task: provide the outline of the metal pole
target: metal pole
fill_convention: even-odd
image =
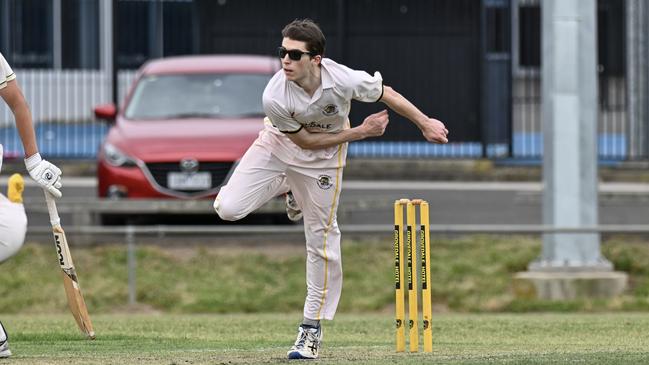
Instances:
[[[478,67],[479,72],[480,88],[482,91],[485,87],[485,83],[486,53],[487,53],[486,46],[486,34],[488,30],[486,27],[486,5],[484,0],[480,4],[480,24],[479,26],[482,31],[480,33],[480,58],[479,56],[480,61]],[[486,160],[487,156],[487,148],[489,142],[485,130],[488,126],[485,109],[486,109],[487,103],[484,96],[484,91],[481,92],[479,114],[479,118],[482,122],[479,129],[479,132],[481,144],[481,157]]]
[[[114,70],[113,63],[113,48],[114,44],[113,39],[113,1],[103,1],[98,4],[99,8],[100,40],[99,64],[101,71],[102,79],[104,87],[101,94],[102,102],[108,102],[108,98],[113,101],[113,93],[112,89],[113,85],[112,80],[112,74]]]
[[[152,58],[160,58],[164,56],[164,19],[163,15],[164,5],[163,1],[156,0],[149,3],[149,44],[152,50],[151,55]]]
[[[9,0],[0,0],[0,48],[4,53],[5,58],[12,64],[13,60],[10,56],[13,54],[11,38],[13,37],[12,31],[11,33],[12,28],[10,22],[10,7]]]
[[[597,226],[598,218],[597,168],[597,101],[596,0],[548,0],[542,2],[542,114],[544,137],[543,168],[544,189],[543,200],[543,224],[553,226]],[[568,234],[547,233],[543,238],[543,251],[540,258],[529,265],[530,271],[559,271],[580,269],[586,271],[609,271],[613,265],[600,254],[600,237],[598,233]]]
[[[54,70],[60,70],[62,66],[62,7],[61,0],[53,0],[52,3],[52,47],[53,61],[52,65]]]
[[[97,28],[92,25],[97,21],[98,9],[99,4],[89,1],[81,1],[79,4],[79,27],[81,30],[78,35],[79,43],[82,50],[90,50],[97,46],[95,44],[97,37]],[[87,69],[96,68],[98,63],[97,60],[97,53],[93,52],[83,52],[79,52],[79,58],[78,60],[80,68]]]
[[[345,16],[346,16],[344,0],[338,0],[336,3],[336,13],[337,11],[336,26],[338,36],[336,44],[337,48],[338,60],[343,63],[346,61],[345,58],[346,54],[345,53],[346,42],[345,31]]]
[[[198,1],[192,1],[191,16],[194,20],[191,25],[192,43],[191,54],[201,54],[201,44],[200,40],[201,30],[201,22],[200,11]]]
[[[118,62],[118,0],[112,0],[112,66],[111,74],[112,76],[112,99],[117,111],[119,108],[119,92],[118,88],[119,84],[118,79],[118,70],[119,72]]]
[[[128,225],[126,231],[127,253],[128,286],[128,305],[135,305],[137,300],[136,299],[136,259],[135,236],[135,231],[133,225]]]
[[[508,127],[507,157],[512,158],[513,156],[514,133],[513,118],[513,90],[514,86],[513,67],[513,55],[514,53],[512,40],[513,26],[512,28],[513,23],[510,21],[508,26],[509,38],[504,40],[505,42],[509,42],[509,46],[507,50],[509,54],[507,69],[508,69],[507,76],[508,91],[507,96],[507,104],[509,108],[507,125]],[[507,7],[508,11],[509,19],[511,19],[513,15],[513,5],[510,0]]]
[[[631,159],[645,158],[649,156],[649,128],[647,124],[649,120],[649,73],[646,66],[649,59],[649,37],[647,33],[649,29],[649,7],[644,0],[626,0],[626,82],[628,100],[627,107],[627,120],[629,127],[629,141],[628,152]]]

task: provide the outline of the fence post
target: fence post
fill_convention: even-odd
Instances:
[[[134,226],[128,224],[126,232],[127,252],[128,287],[128,305],[136,305],[136,263],[135,232]]]
[[[649,117],[649,73],[646,66],[649,59],[649,37],[647,33],[649,29],[649,7],[644,0],[627,0],[626,5],[626,41],[627,95],[628,99],[627,108],[627,119],[629,127],[629,137],[628,153],[630,159],[645,158],[649,157],[649,128],[647,124]]]

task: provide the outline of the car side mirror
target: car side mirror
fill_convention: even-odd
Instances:
[[[94,109],[94,114],[97,119],[106,120],[110,122],[114,122],[116,117],[117,112],[115,104],[111,103],[106,104],[97,105]]]

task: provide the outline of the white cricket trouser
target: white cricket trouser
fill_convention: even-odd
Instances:
[[[10,201],[2,194],[0,194],[0,262],[3,262],[15,254],[22,247],[25,238],[27,223],[27,219],[23,204],[19,203],[14,203]],[[2,145],[0,143],[0,169],[1,171],[3,152]]]
[[[239,220],[254,211],[271,199],[291,190],[303,213],[307,256],[306,265],[307,295],[304,307],[304,317],[315,320],[326,319],[333,319],[340,297],[342,285],[342,267],[340,249],[340,233],[337,222],[337,210],[341,188],[342,176],[346,156],[347,144],[320,151],[311,151],[303,150],[294,144],[285,136],[268,125],[244,155],[226,185],[222,187],[214,203],[214,208],[223,220]]]
[[[27,219],[23,204],[19,203],[14,203],[8,200],[4,195],[0,194],[0,262],[3,262],[18,252],[24,242],[27,225]]]

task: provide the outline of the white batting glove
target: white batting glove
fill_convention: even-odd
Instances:
[[[59,189],[62,187],[61,178],[61,170],[51,163],[41,158],[40,154],[37,153],[25,159],[25,163],[27,170],[32,178],[43,188],[55,197],[59,199],[62,195]]]

